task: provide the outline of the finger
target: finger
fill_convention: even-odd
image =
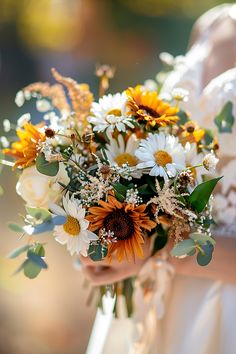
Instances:
[[[122,279],[123,279],[127,276],[120,274],[120,272],[116,272],[114,269],[110,268],[109,268],[105,270],[96,270],[93,268],[87,267],[83,270],[85,274],[89,279],[94,286],[98,286],[111,284],[121,280]]]

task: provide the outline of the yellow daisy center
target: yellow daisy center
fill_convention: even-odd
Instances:
[[[129,166],[136,166],[137,162],[137,161],[136,157],[131,155],[132,154],[127,153],[123,153],[119,155],[115,158],[115,162],[119,165],[118,166],[122,167],[123,164],[127,164],[128,162]]]
[[[71,216],[67,216],[67,218],[66,222],[63,226],[65,232],[72,236],[77,236],[80,232],[80,225],[79,221],[75,218]]]
[[[110,110],[107,114],[108,115],[121,116],[122,114],[120,109],[112,109],[114,110]]]
[[[172,158],[167,152],[162,150],[158,150],[154,155],[156,163],[161,166],[164,167],[169,163],[172,163]]]

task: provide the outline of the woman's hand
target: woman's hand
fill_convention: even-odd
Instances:
[[[96,262],[92,261],[89,257],[84,257],[80,254],[80,260],[83,267],[83,270],[85,274],[89,279],[94,286],[106,285],[120,281],[124,279],[138,274],[141,268],[146,261],[150,256],[151,252],[150,247],[150,243],[151,245],[150,239],[146,239],[143,247],[144,259],[136,258],[135,262],[131,261],[129,262],[124,258],[122,262],[118,262],[114,254],[113,258],[111,263],[109,264],[107,260]]]

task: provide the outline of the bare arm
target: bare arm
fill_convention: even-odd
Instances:
[[[219,280],[228,283],[232,283],[236,284],[236,238],[222,237],[218,237],[217,242],[211,263],[207,266],[203,267],[198,265],[196,259],[194,256],[183,259],[179,259],[172,257],[170,257],[169,261],[175,268],[176,273],[179,274],[194,277],[200,277],[213,280]],[[136,263],[124,261],[120,263],[114,260],[110,266],[106,261],[98,262],[94,262],[87,258],[81,256],[80,258],[83,265],[85,274],[95,286],[116,282],[131,276],[137,275],[144,263],[150,256],[150,248],[148,243],[145,243],[144,250],[144,259],[138,259]]]
[[[236,238],[222,237],[217,237],[216,240],[217,241],[215,249],[212,260],[208,266],[202,267],[198,265],[195,257],[188,257],[184,259],[171,258],[170,261],[174,266],[177,274],[180,274],[190,276],[206,278],[214,280],[220,280],[226,283],[232,283],[236,284]]]

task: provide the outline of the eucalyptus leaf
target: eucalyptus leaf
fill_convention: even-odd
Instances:
[[[217,244],[216,243],[216,241],[210,236],[206,234],[197,233],[193,233],[188,236],[196,242],[200,243],[202,245],[208,244],[206,243],[209,242],[213,245]]]
[[[199,265],[204,266],[208,265],[210,262],[212,258],[212,254],[214,250],[214,246],[209,242],[206,243],[208,244],[201,246],[202,251],[199,251],[198,255],[197,256],[197,261]]]
[[[235,119],[233,115],[233,105],[231,101],[228,101],[224,106],[219,114],[215,117],[214,121],[220,133],[232,133],[232,128],[234,124]]]
[[[40,272],[41,272],[42,268],[29,259],[27,259],[24,263],[24,268],[23,266],[24,271],[24,275],[30,279],[33,279],[37,277]]]
[[[38,220],[47,221],[51,219],[51,215],[49,211],[47,209],[41,208],[30,207],[26,206],[26,210],[28,214]]]
[[[14,250],[7,256],[8,258],[13,259],[17,257],[21,254],[29,250],[30,246],[31,245],[25,245],[23,246],[18,248]]]
[[[202,212],[206,206],[213,191],[215,187],[218,182],[222,177],[218,177],[204,182],[198,185],[189,196],[188,200],[190,203],[192,208],[198,212]]]
[[[191,239],[187,239],[182,241],[181,241],[175,245],[171,252],[171,255],[175,257],[178,257],[187,255],[195,249],[195,242]]]
[[[17,224],[13,223],[9,223],[8,225],[9,229],[15,232],[19,233],[23,233],[24,231],[23,227]]]
[[[59,170],[59,162],[57,161],[53,162],[49,162],[45,159],[45,155],[42,153],[41,153],[37,156],[36,161],[36,167],[38,171],[42,174],[49,176],[56,176]]]
[[[42,244],[40,243],[35,243],[32,249],[32,253],[33,252],[37,255],[43,257],[45,256],[45,250]]]
[[[90,244],[88,251],[88,256],[94,261],[100,261],[104,258],[105,258],[108,252],[108,248],[100,244]]]
[[[48,267],[48,266],[45,261],[44,261],[42,257],[41,257],[37,254],[30,251],[28,251],[27,255],[28,259],[34,263],[39,267],[45,269],[49,268]]]
[[[51,231],[54,229],[54,222],[53,224],[52,220],[50,220],[43,223],[36,225],[28,225],[24,227],[24,232],[25,232],[30,235],[34,235],[43,233]]]
[[[61,225],[65,224],[66,220],[66,217],[62,215],[56,215],[58,216],[53,216],[52,221],[54,225]]]

